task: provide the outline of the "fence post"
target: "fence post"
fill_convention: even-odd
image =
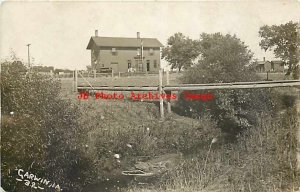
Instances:
[[[160,69],[159,72],[159,89],[160,99],[159,97],[160,103],[160,113],[161,119],[164,119],[164,113],[163,98],[161,96],[162,92],[163,94],[162,85],[162,69]]]
[[[300,97],[298,94],[296,102],[296,109],[298,118],[297,123],[298,127],[297,125],[297,137],[296,135],[297,141],[297,149],[296,151],[297,155],[296,153],[297,161],[297,165],[296,170],[299,174],[300,172],[300,117],[299,119],[300,115]]]
[[[170,99],[171,98],[167,99],[167,109],[168,113],[171,113],[171,104]],[[169,78],[169,70],[167,70],[166,73],[167,85],[171,84],[170,83]],[[170,94],[170,96],[172,92],[171,91],[167,91],[169,92],[166,92],[166,94]]]
[[[96,70],[93,70],[94,78],[95,80],[96,76]]]
[[[75,71],[76,70],[72,71],[72,91],[75,92]]]
[[[75,69],[74,74],[74,92],[77,92],[77,80],[78,76],[77,73],[77,69]]]
[[[112,68],[112,75],[111,73],[112,77],[114,77],[113,70]]]
[[[297,151],[296,149],[297,155],[296,153],[297,159],[297,165],[296,169],[299,174],[300,174],[300,96],[299,91],[300,87],[296,87],[295,89],[296,89],[298,93],[296,97],[297,97],[296,104],[296,109],[298,118],[297,119],[297,125],[298,123],[297,130],[298,128],[297,133]],[[297,30],[298,38],[300,34],[300,24],[299,22],[296,29]],[[298,46],[297,52],[298,50],[298,54],[297,55],[299,59],[300,53],[300,49]],[[300,43],[300,40],[299,37],[297,42]],[[298,79],[299,81],[299,78]]]
[[[121,77],[120,71],[119,73],[119,77]]]

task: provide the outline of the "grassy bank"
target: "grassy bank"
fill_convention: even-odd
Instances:
[[[161,178],[159,183],[148,186],[132,185],[128,188],[122,190],[128,192],[147,191],[151,192],[160,191],[248,191],[292,191],[300,186],[299,179],[295,174],[295,161],[296,142],[295,134],[297,117],[294,107],[282,107],[281,112],[273,116],[269,114],[257,114],[260,120],[259,125],[239,135],[236,143],[227,143],[224,137],[208,115],[197,120],[172,114],[164,121],[160,121],[157,106],[153,103],[121,101],[91,100],[77,102],[82,113],[80,122],[89,132],[85,140],[86,152],[93,161],[96,175],[93,182],[97,182],[120,175],[121,171],[129,169],[142,157],[151,158],[163,154],[180,152],[184,154],[182,162]],[[212,138],[218,138],[217,142],[211,144]],[[120,159],[113,158],[115,154],[120,154]]]

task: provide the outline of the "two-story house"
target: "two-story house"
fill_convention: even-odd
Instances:
[[[139,31],[136,38],[112,37],[102,37],[98,36],[98,32],[96,29],[95,34],[96,35],[91,37],[87,47],[88,50],[91,50],[91,70],[101,71],[101,69],[111,69],[115,72],[142,71],[140,72],[155,72],[159,70],[160,66],[160,53],[161,53],[160,49],[163,45],[155,38],[141,38]]]

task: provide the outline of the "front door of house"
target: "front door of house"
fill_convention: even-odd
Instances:
[[[146,62],[147,66],[147,71],[150,71],[150,60],[147,60],[147,64]]]

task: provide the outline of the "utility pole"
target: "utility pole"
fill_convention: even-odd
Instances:
[[[28,44],[26,45],[28,48],[28,65],[29,69],[28,70],[30,74],[31,71],[30,58],[30,45],[32,44]]]
[[[144,64],[143,59],[144,61],[143,56],[143,40],[141,37],[141,61],[142,67],[142,71],[144,71]],[[147,67],[146,69],[146,74],[147,72]]]

